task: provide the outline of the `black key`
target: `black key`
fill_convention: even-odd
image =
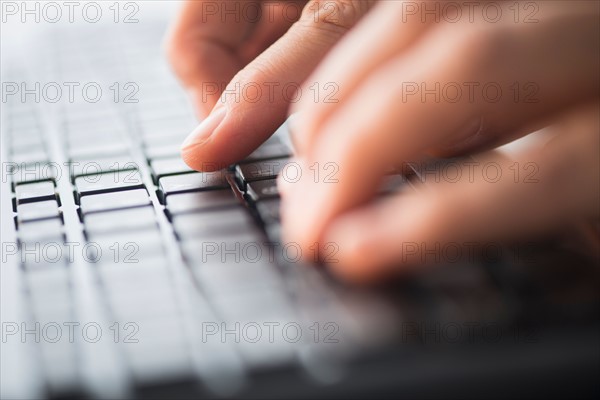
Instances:
[[[253,182],[255,181],[269,179],[275,179],[288,162],[288,158],[285,159],[278,159],[245,164],[236,166],[236,176],[241,183]]]
[[[269,199],[257,203],[256,208],[261,219],[265,225],[270,225],[275,223],[279,223],[280,219],[280,211],[281,199]]]
[[[87,214],[84,218],[84,224],[88,235],[95,235],[104,233],[128,231],[146,229],[156,226],[156,218],[153,207],[136,208],[112,211],[102,212]]]
[[[132,170],[130,171],[118,171],[95,175],[77,177],[75,180],[75,184],[80,195],[86,195],[97,194],[116,191],[142,188],[144,187],[139,172]]]
[[[245,209],[241,207],[221,210],[212,210],[208,212],[189,214],[183,214],[175,216],[173,220],[173,226],[176,233],[182,238],[198,236],[206,236],[211,237],[219,234],[234,233],[238,233],[254,229],[254,225]]]
[[[28,221],[51,218],[56,218],[60,216],[57,200],[48,200],[44,201],[31,203],[19,204],[17,207],[18,218],[18,222],[21,223]]]
[[[135,170],[139,169],[139,165],[127,156],[110,156],[106,157],[98,157],[90,159],[70,160],[70,168],[71,178],[74,180],[77,176],[94,175],[110,172],[130,170]]]
[[[288,146],[282,143],[275,143],[268,145],[266,144],[261,146],[252,153],[241,162],[239,163],[247,163],[278,158],[288,157],[291,155],[291,151]]]
[[[151,202],[147,192],[145,189],[139,189],[133,190],[115,192],[99,194],[87,196],[83,196],[80,201],[82,213],[87,214],[91,212],[105,211],[110,210],[150,205]]]
[[[279,197],[276,180],[264,180],[260,181],[252,182],[247,185],[247,192],[251,199],[255,202],[260,202],[258,201]]]
[[[204,190],[224,188],[229,188],[226,178],[226,171],[215,171],[217,172],[195,173],[163,177],[159,181],[159,185],[164,195],[168,195],[176,193],[180,193]]]
[[[18,225],[18,236],[21,242],[33,243],[45,240],[50,240],[61,241],[64,239],[62,225],[62,221],[59,217],[50,219],[27,222]]]
[[[26,183],[17,185],[15,190],[18,204],[24,204],[22,203],[41,201],[48,200],[52,200],[56,198],[54,182],[50,180],[32,183]]]
[[[180,194],[172,195],[167,197],[167,208],[171,214],[200,211],[215,208],[232,206],[239,204],[238,200],[230,189],[226,189],[224,190],[213,190]]]
[[[154,177],[158,179],[164,176],[171,175],[187,173],[193,172],[193,170],[187,166],[180,156],[175,158],[161,159],[155,160],[151,163]]]

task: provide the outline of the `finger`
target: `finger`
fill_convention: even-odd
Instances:
[[[461,246],[487,243],[511,239],[522,239],[560,229],[580,219],[598,218],[600,199],[600,156],[598,152],[600,122],[597,103],[574,115],[574,123],[565,126],[565,131],[543,150],[536,149],[513,160],[497,158],[483,158],[470,176],[463,170],[463,179],[456,182],[432,183],[433,189],[400,196],[355,210],[336,218],[324,235],[326,241],[336,243],[338,250],[336,263],[329,267],[342,278],[360,282],[368,282],[390,274],[398,274],[434,260],[432,253],[450,244]]]
[[[598,75],[585,68],[585,78],[572,78],[582,71],[578,63],[563,63],[549,68],[545,65],[562,56],[561,52],[573,55],[572,59],[587,60],[595,65],[586,50],[561,49],[557,54],[547,39],[556,45],[556,26],[572,26],[573,20],[560,18],[549,26],[531,28],[524,36],[532,41],[523,46],[522,32],[492,29],[486,24],[474,33],[471,29],[457,29],[449,24],[427,32],[416,46],[400,57],[387,63],[361,85],[312,135],[314,142],[307,154],[302,154],[311,164],[332,162],[339,167],[339,183],[335,185],[297,185],[295,191],[311,194],[302,204],[306,211],[301,218],[290,216],[288,226],[284,228],[285,237],[307,247],[321,240],[323,229],[333,217],[368,200],[374,193],[385,166],[418,155],[441,143],[470,121],[485,114],[498,132],[511,130],[597,95],[597,86],[588,83],[598,81]],[[446,82],[497,82],[504,91],[514,82],[530,79],[544,89],[543,102],[520,104],[507,97],[494,102],[486,101],[485,94],[473,100],[465,95],[452,102],[443,98],[438,101],[419,96],[406,97],[405,83],[419,83],[428,88],[435,88]],[[597,25],[596,19],[579,16],[577,29],[571,28],[570,36],[563,46],[589,36]],[[539,54],[530,49],[544,47]]]
[[[300,20],[281,38],[236,75],[228,85],[215,108],[225,110],[225,114],[218,125],[213,120],[199,127],[182,145],[182,157],[193,169],[208,170],[226,166],[246,156],[263,142],[284,122],[290,102],[295,101],[295,91],[325,54],[358,20],[368,9],[371,2],[337,0],[327,2],[311,1],[304,9]],[[338,8],[329,9],[332,5]]]
[[[558,109],[586,101],[598,95],[599,76],[595,71],[600,68],[598,51],[600,43],[595,33],[599,29],[598,8],[589,2],[539,2],[536,23],[516,23],[510,15],[510,3],[503,4],[502,19],[497,23],[480,18],[473,21],[463,18],[456,23],[434,24],[434,28],[442,27],[449,37],[442,37],[440,42],[458,46],[453,57],[469,57],[460,61],[473,65],[469,75],[461,76],[462,80],[430,82],[410,80],[399,70],[393,79],[402,79],[405,85],[402,90],[406,92],[413,91],[423,101],[456,102],[456,94],[462,98],[469,97],[468,102],[474,108],[482,103],[488,107],[447,134],[449,144],[437,143],[437,151],[449,153],[488,148],[496,144],[503,144],[546,125]],[[414,44],[419,45],[424,32],[428,32],[432,24],[419,13],[399,28],[398,20],[407,18],[406,3],[385,2],[364,20],[319,67],[307,82],[335,82],[337,91],[334,102],[319,105],[304,98],[293,107],[292,112],[303,112],[308,116],[292,125],[299,153],[308,151],[314,138],[326,123],[328,117],[334,114],[378,66],[393,56],[407,55]],[[460,30],[470,32],[462,43],[451,39]],[[513,118],[505,118],[504,109],[512,106],[519,111]],[[439,19],[446,20],[441,10]],[[395,33],[388,36],[378,31]],[[445,68],[445,64],[440,64],[437,68]]]
[[[353,31],[349,32],[327,56],[302,87],[302,93],[315,92],[315,96],[305,96],[291,106],[290,114],[301,113],[311,118],[296,118],[291,126],[291,132],[297,152],[304,152],[309,148],[312,135],[318,131],[318,126],[340,106],[378,66],[395,57],[413,45],[424,32],[433,25],[433,19],[422,18],[418,11],[417,2],[390,2],[379,2],[374,10],[359,23]]]
[[[189,91],[201,117],[205,117],[214,106],[225,86],[240,69],[261,52],[290,26],[293,21],[283,18],[284,14],[278,12],[281,5],[269,3],[269,8],[265,10],[265,4],[260,1],[224,1],[220,2],[191,0],[184,3],[166,39],[168,56],[174,70]],[[268,12],[268,18],[261,18]]]

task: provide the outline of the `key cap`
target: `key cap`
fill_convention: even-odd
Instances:
[[[130,190],[117,192],[99,194],[87,196],[83,196],[80,201],[81,205],[81,210],[84,215],[93,212],[112,210],[150,205],[151,202],[147,192],[145,189],[138,189],[134,190]]]
[[[288,157],[291,156],[291,151],[288,146],[282,143],[276,143],[269,145],[263,145],[257,149],[242,161],[241,160],[240,164],[250,163],[265,160]]]
[[[266,243],[259,231],[254,229],[244,231],[225,233],[216,233],[211,236],[193,238],[188,238],[183,241],[181,245],[183,254],[187,260],[200,265],[207,265],[205,264],[218,265],[232,263],[262,263],[269,264],[273,258],[268,249],[264,247]]]
[[[184,161],[179,157],[175,158],[161,159],[155,160],[151,163],[154,176],[157,180],[164,176],[169,175],[180,174],[192,172],[194,171],[186,165]]]
[[[143,265],[147,263],[164,259],[164,250],[163,243],[160,233],[157,229],[147,229],[140,232],[132,232],[128,231],[105,234],[93,234],[89,235],[89,242],[100,248],[101,252],[94,254],[90,251],[90,258],[94,257],[94,262],[105,264],[121,263],[125,268],[128,265]]]
[[[145,153],[147,158],[151,160],[163,158],[171,158],[176,157],[180,155],[180,145],[178,142],[177,144],[165,145],[154,145],[146,147]]]
[[[280,209],[281,199],[269,199],[257,203],[256,207],[259,215],[262,221],[266,225],[270,225],[275,223],[279,223],[280,219]]]
[[[28,183],[17,185],[15,190],[18,204],[55,199],[56,198],[54,182],[49,180],[32,183]]]
[[[12,162],[19,164],[26,163],[24,164],[37,163],[43,163],[48,162],[48,157],[46,152],[44,148],[41,143],[33,148],[26,151],[12,154],[11,159]]]
[[[226,180],[226,171],[215,171],[217,172],[195,173],[163,177],[159,181],[159,185],[164,195],[167,196],[171,194],[213,189],[220,189],[229,188],[229,185]]]
[[[44,240],[32,242],[25,241],[21,241],[20,245],[21,251],[21,259],[23,268],[29,272],[36,272],[65,268],[67,267],[68,263],[72,261],[72,257],[67,246],[65,246],[61,238],[58,240]]]
[[[140,174],[136,170],[131,171],[116,171],[103,174],[87,176],[81,176],[76,178],[75,183],[78,191],[81,196],[111,192],[125,190],[144,188]]]
[[[76,159],[100,157],[112,156],[116,156],[124,154],[126,152],[127,146],[124,141],[112,141],[104,143],[101,145],[96,144],[92,146],[78,147],[70,148],[68,152],[70,158]]]
[[[59,165],[55,163],[42,162],[42,163],[23,164],[25,163],[17,164],[7,163],[6,170],[6,174],[12,178],[12,182],[16,185],[24,183],[43,181],[50,180],[55,181],[56,179],[62,172]]]
[[[61,241],[64,239],[62,225],[62,220],[58,218],[26,222],[18,225],[18,236],[21,242],[27,242],[32,243],[44,240],[50,240]]]
[[[288,159],[274,159],[276,160],[263,161],[254,163],[250,163],[236,166],[236,176],[239,182],[245,185],[245,183],[268,179],[275,179],[288,161]]]
[[[178,194],[168,196],[166,200],[167,204],[167,210],[172,214],[177,214],[187,212],[191,212],[202,211],[214,208],[219,208],[233,206],[239,204],[238,200],[229,188],[222,190],[213,190],[197,192]]]
[[[78,160],[72,159],[69,164],[70,171],[72,180],[79,176],[88,175],[94,175],[111,172],[130,170],[135,170],[139,169],[139,165],[128,156],[110,156],[106,157],[97,157],[89,159],[80,159]]]
[[[254,202],[258,202],[262,200],[271,199],[279,196],[276,180],[263,180],[249,183],[247,186],[247,192],[250,197]]]
[[[86,232],[90,235],[113,232],[139,230],[156,226],[156,218],[153,207],[138,208],[101,212],[88,214],[84,218],[84,224],[86,228]]]
[[[38,202],[21,204],[17,205],[18,222],[21,223],[29,221],[42,219],[53,218],[58,218],[60,215],[58,204],[55,200],[49,200]]]
[[[244,262],[237,263],[233,262],[228,262],[220,264],[205,264],[203,265],[198,262],[192,268],[195,277],[205,292],[210,296],[233,294],[239,293],[243,291],[249,292],[265,290],[279,287],[281,283],[274,266],[263,262],[252,263]]]
[[[254,230],[253,222],[245,209],[241,207],[231,209],[217,210],[193,214],[183,214],[175,216],[173,220],[174,231],[182,238],[198,236],[216,236],[220,233],[243,232]]]

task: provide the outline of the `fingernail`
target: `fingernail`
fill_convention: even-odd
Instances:
[[[226,115],[226,108],[220,108],[214,110],[184,141],[180,149],[184,151],[192,147],[204,144],[224,119]]]

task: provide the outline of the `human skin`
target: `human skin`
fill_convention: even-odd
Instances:
[[[291,125],[298,164],[303,166],[302,180],[293,183],[280,177],[284,239],[296,242],[307,256],[314,254],[315,242],[326,252],[327,244],[336,243],[336,262],[329,267],[342,278],[364,283],[402,272],[420,263],[418,258],[405,257],[401,243],[420,243],[431,248],[438,244],[519,238],[598,218],[600,206],[600,125],[599,121],[600,17],[598,1],[476,2],[478,8],[460,3],[462,17],[438,4],[438,20],[408,6],[423,7],[424,2],[372,1],[295,2],[303,11],[296,22],[275,11],[274,17],[253,22],[206,15],[206,1],[187,1],[168,38],[168,53],[175,70],[191,92],[199,115],[207,118],[182,146],[182,158],[196,170],[211,170],[231,164],[255,150],[290,114],[298,114]],[[480,163],[497,163],[504,174],[494,183],[480,174],[450,182],[425,182],[426,189],[373,201],[378,187],[390,167],[423,160],[430,155],[475,154]],[[220,83],[232,90],[247,83],[302,83],[296,103],[277,91],[275,97],[263,96],[257,101],[231,101],[232,96],[220,98],[221,90],[209,95],[202,92],[207,82]],[[508,159],[486,151],[547,126],[552,126],[549,142]],[[476,89],[473,96],[460,97],[407,95],[407,90],[442,87],[450,83],[464,88],[466,83],[499,87],[502,95],[493,99]],[[334,82],[336,90],[334,102],[308,95],[315,84],[321,87]],[[315,178],[314,168],[335,164],[335,183]],[[533,166],[536,175],[531,181],[515,175],[515,167]],[[480,11],[489,3],[501,11],[501,18]]]

